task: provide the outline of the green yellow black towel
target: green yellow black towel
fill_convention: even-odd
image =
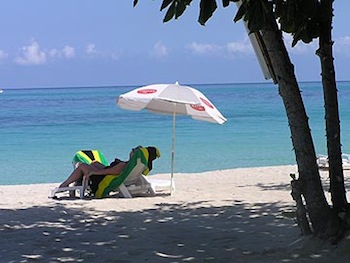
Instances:
[[[95,198],[102,198],[108,195],[112,191],[118,188],[131,173],[137,171],[141,168],[142,174],[147,175],[152,168],[152,163],[155,159],[160,157],[160,152],[158,148],[154,147],[148,147],[146,148],[141,148],[136,151],[133,156],[128,162],[126,166],[123,170],[119,175],[108,175],[103,178],[103,180],[99,183],[98,188],[95,194]]]

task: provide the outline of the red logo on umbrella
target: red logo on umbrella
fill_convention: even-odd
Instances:
[[[213,109],[214,109],[214,106],[208,101],[202,98],[200,98],[202,102],[208,106],[209,107]]]
[[[200,111],[205,111],[205,110],[204,106],[203,106],[199,104],[193,104],[189,105],[195,110]]]
[[[142,94],[150,94],[155,93],[158,91],[155,89],[140,89],[142,90],[138,90],[137,93]]]
[[[199,104],[192,104],[191,106],[194,110],[201,111],[205,111],[205,107],[203,105]],[[200,98],[201,101],[207,106],[213,109],[214,109],[214,106],[208,101],[206,99]]]

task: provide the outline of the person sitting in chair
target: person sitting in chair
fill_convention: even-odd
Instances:
[[[71,183],[78,182],[82,182],[83,178],[89,179],[90,176],[95,175],[105,176],[106,175],[118,175],[122,172],[125,167],[127,163],[127,161],[121,161],[120,159],[116,158],[109,166],[105,166],[102,164],[96,161],[89,164],[81,163],[69,176],[64,182],[60,184],[59,188],[66,187],[68,187]],[[129,160],[131,159],[134,154],[136,150],[137,150],[143,147],[139,145],[131,150],[129,154]]]

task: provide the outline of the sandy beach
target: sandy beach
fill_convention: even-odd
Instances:
[[[214,171],[195,174],[175,174],[176,190],[171,197],[168,190],[161,192],[155,197],[141,197],[130,199],[112,197],[98,200],[94,199],[81,200],[64,197],[57,200],[48,198],[50,191],[58,184],[48,184],[0,186],[0,209],[1,213],[0,236],[1,244],[0,262],[194,262],[329,262],[333,260],[340,262],[348,262],[350,240],[346,239],[336,246],[302,237],[294,219],[295,204],[290,195],[290,173],[296,173],[296,166],[278,166],[274,167],[244,168],[237,169]],[[168,179],[169,175],[159,174],[150,178]],[[323,182],[327,184],[327,172],[321,172]],[[345,175],[349,179],[350,172],[346,170]]]

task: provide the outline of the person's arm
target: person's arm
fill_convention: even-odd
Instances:
[[[116,175],[120,174],[123,169],[125,168],[126,164],[125,162],[121,162],[116,165],[108,168],[102,169],[100,169],[96,171],[92,171],[88,174],[91,175]]]

